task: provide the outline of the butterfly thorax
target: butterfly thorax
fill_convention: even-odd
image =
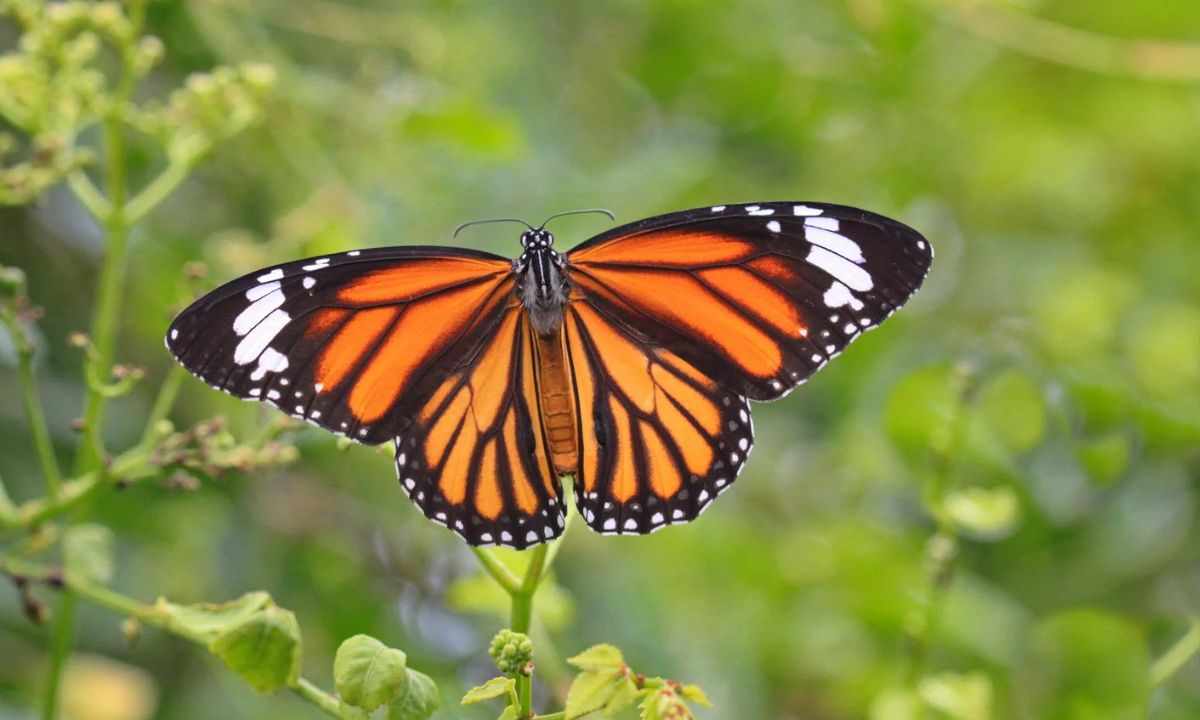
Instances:
[[[547,231],[538,229],[524,232],[520,238],[525,251],[514,262],[514,271],[518,276],[517,293],[530,318],[531,323],[536,332],[543,337],[550,337],[557,334],[562,324],[563,306],[567,297],[568,284],[564,258],[552,248],[553,236]]]

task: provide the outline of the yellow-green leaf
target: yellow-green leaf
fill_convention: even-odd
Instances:
[[[586,671],[578,675],[571,684],[566,701],[565,716],[567,720],[579,718],[606,707],[615,696],[621,683],[626,679],[622,672],[610,670],[600,671]]]
[[[95,524],[81,524],[69,528],[65,531],[62,542],[64,563],[68,575],[99,584],[106,584],[111,580],[113,572],[113,550],[114,540],[113,533],[106,527]]]
[[[427,720],[433,716],[440,704],[437,687],[433,680],[424,674],[407,668],[398,697],[388,705],[386,720]]]
[[[614,646],[607,644],[598,644],[568,659],[567,663],[586,671],[616,671],[624,666],[624,660],[621,651]]]
[[[510,689],[515,689],[515,682],[512,678],[504,677],[496,677],[489,680],[482,685],[473,688],[466,693],[461,702],[463,706],[499,697],[508,693]]]

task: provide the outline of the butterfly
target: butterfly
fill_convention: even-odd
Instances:
[[[571,475],[578,512],[591,528],[605,534],[642,534],[693,520],[736,481],[755,439],[749,402],[780,399],[903,305],[918,290],[931,265],[934,250],[922,235],[904,224],[864,210],[822,203],[772,202],[713,206],[665,214],[611,229],[561,254],[549,230],[525,224],[517,259],[452,247],[389,247],[336,253],[266,268],[221,286],[185,309],[168,328],[166,346],[184,367],[213,387],[247,400],[263,401],[335,433],[369,445],[391,442],[402,489],[428,518],[455,531],[470,544],[522,548],[552,540],[563,532],[566,511],[560,477]]]

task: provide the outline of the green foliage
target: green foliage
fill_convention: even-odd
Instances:
[[[0,605],[0,715],[95,719],[105,698],[165,720],[216,717],[430,718],[441,695],[464,720],[662,715],[908,719],[1198,717],[1196,589],[1200,358],[1196,92],[1195,3],[784,2],[682,11],[677,3],[463,5],[421,1],[89,2],[0,1],[0,396],[12,400],[0,413],[0,570],[13,585]],[[546,552],[467,551],[451,534],[428,526],[397,491],[387,459],[227,398],[174,370],[160,340],[174,308],[215,284],[285,259],[391,244],[448,244],[448,230],[464,220],[606,205],[624,222],[665,210],[763,198],[833,200],[880,211],[920,228],[938,251],[926,288],[901,312],[783,402],[753,407],[758,440],[745,473],[699,522],[635,540],[602,538],[576,527]],[[504,625],[531,638],[537,665],[491,702],[452,703],[478,681],[487,639]],[[335,650],[356,632],[382,639],[413,666],[356,676],[371,713],[339,695]],[[562,649],[605,642],[664,674],[697,679],[720,707],[708,713],[679,686],[603,660],[572,666]],[[194,602],[265,587],[303,620],[304,676],[290,677],[300,632],[264,592],[218,606]],[[512,255],[516,237],[503,224],[465,232],[453,243]],[[258,695],[221,663],[194,661],[218,639],[256,686],[283,686],[282,697]],[[599,217],[575,217],[554,227],[563,248],[607,227]],[[92,685],[79,669],[91,654],[119,668]],[[115,646],[117,616],[133,645]]]
[[[301,649],[300,630],[294,614],[270,604],[253,616],[219,634],[209,648],[254,689],[260,692],[272,692],[294,684],[299,676]]]
[[[339,646],[334,662],[334,684],[343,702],[370,711],[393,701],[398,697],[405,678],[407,659],[402,651],[387,647],[374,638],[360,634],[347,639]]]

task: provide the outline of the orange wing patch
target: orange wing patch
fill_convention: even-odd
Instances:
[[[497,278],[509,269],[492,262],[470,258],[447,257],[442,259],[400,263],[392,267],[372,271],[344,286],[338,294],[338,299],[347,303],[365,305],[406,303],[427,295],[466,283],[476,283],[482,278]]]
[[[689,267],[700,265],[734,262],[746,258],[754,248],[751,244],[740,238],[713,232],[701,232],[685,230],[666,230],[627,238],[637,240],[613,246],[599,245],[572,252],[572,260],[582,262],[600,262],[608,264],[623,264],[644,265],[649,257],[655,265]]]
[[[602,266],[589,266],[574,276],[584,289],[592,289],[598,284],[652,315],[657,319],[705,344],[755,377],[768,378],[777,374],[782,367],[783,357],[780,344],[757,324],[749,321],[743,312],[730,301],[710,291],[698,280],[687,272],[657,271],[611,270]]]

